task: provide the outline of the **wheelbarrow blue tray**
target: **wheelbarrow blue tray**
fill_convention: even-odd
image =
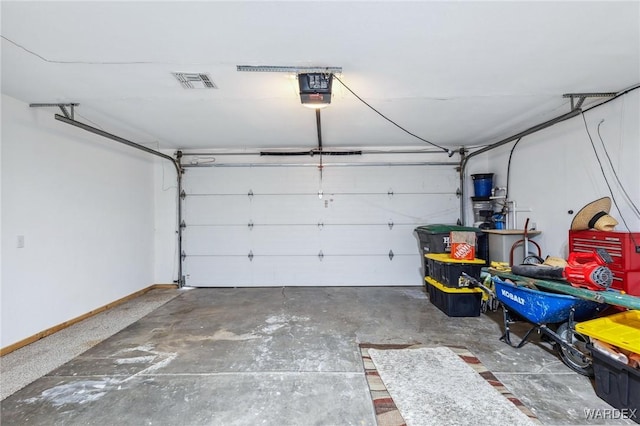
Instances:
[[[515,285],[509,282],[504,281],[497,277],[493,277],[496,296],[499,301],[508,308],[533,324],[550,324],[568,321],[572,309],[574,309],[574,318],[579,321],[593,318],[598,311],[603,309],[605,305],[595,302],[578,298],[570,295],[552,293]]]
[[[640,310],[640,297],[622,293],[616,290],[594,291],[583,288],[572,287],[569,283],[558,281],[543,280],[516,275],[509,272],[505,272],[494,268],[482,268],[492,275],[497,276],[503,279],[509,279],[515,282],[522,282],[546,289],[574,296],[582,299],[619,306],[629,309]]]

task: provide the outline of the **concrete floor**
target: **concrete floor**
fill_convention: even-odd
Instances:
[[[596,396],[591,380],[567,368],[549,349],[546,343],[534,342],[516,350],[499,341],[502,318],[500,312],[473,318],[449,318],[432,305],[422,287],[320,288],[256,288],[175,290],[177,296],[121,331],[4,399],[1,404],[0,424],[5,425],[139,425],[143,424],[168,425],[375,425],[376,421],[358,347],[359,343],[395,344],[420,343],[431,346],[449,345],[466,346],[517,397],[535,413],[543,424],[635,424],[627,420],[586,419],[585,410],[613,408]]]

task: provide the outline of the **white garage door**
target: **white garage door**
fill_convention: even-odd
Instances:
[[[422,262],[417,239],[413,232],[416,226],[432,223],[455,223],[459,215],[459,201],[455,194],[459,176],[452,166],[350,166],[325,168],[321,182],[318,169],[313,167],[208,167],[188,168],[184,176],[183,220],[186,225],[183,232],[183,269],[186,285],[199,287],[272,286],[345,286],[422,285]]]

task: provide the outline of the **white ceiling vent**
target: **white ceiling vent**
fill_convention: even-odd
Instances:
[[[211,79],[209,75],[202,73],[183,73],[175,72],[172,73],[175,77],[185,89],[216,89],[218,88]]]

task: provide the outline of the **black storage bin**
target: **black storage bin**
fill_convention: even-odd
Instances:
[[[448,254],[440,253],[425,254],[428,270],[428,275],[446,287],[459,287],[458,282],[459,278],[463,272],[479,280],[482,270],[485,265],[485,261],[480,259],[470,260],[458,260],[450,258]]]
[[[489,255],[489,246],[488,235],[478,228],[455,225],[437,224],[418,226],[414,231],[418,235],[420,254],[423,259],[424,273],[424,277],[429,275],[428,265],[424,258],[424,254],[435,253],[450,253],[451,249],[450,240],[450,231],[467,231],[476,233],[476,257],[488,263]]]
[[[595,377],[595,390],[597,395],[602,399],[615,408],[621,410],[628,410],[630,414],[635,410],[635,415],[628,418],[640,424],[640,370],[631,367],[607,356],[596,349],[590,343],[586,346],[591,352],[593,359],[593,366]]]
[[[426,285],[430,302],[450,317],[475,317],[480,316],[482,296],[481,290],[477,289],[463,288],[457,289],[445,287],[440,283],[430,277],[425,277]]]

